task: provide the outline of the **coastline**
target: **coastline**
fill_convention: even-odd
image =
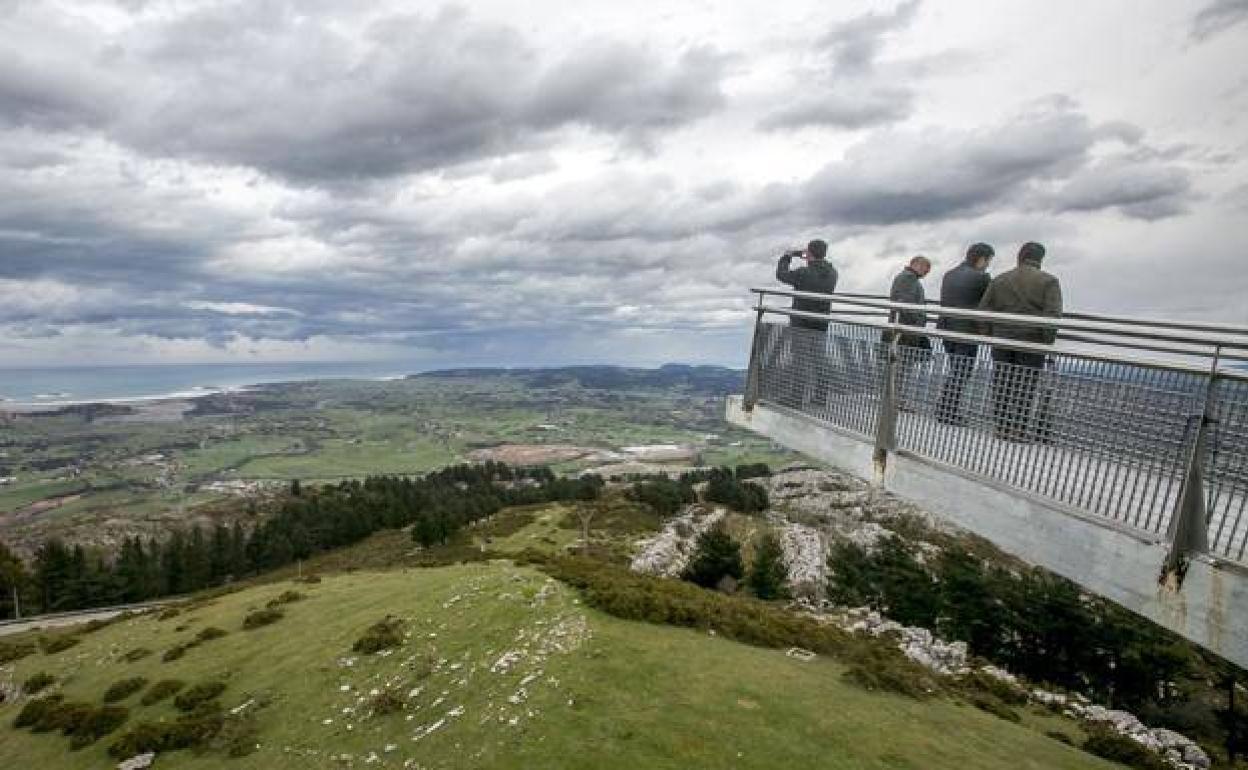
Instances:
[[[291,379],[258,381],[245,384],[216,387],[204,386],[186,390],[180,390],[154,394],[73,398],[71,393],[55,400],[10,399],[0,398],[0,413],[31,414],[56,411],[62,409],[96,404],[117,405],[152,405],[170,402],[186,402],[213,396],[236,394],[250,392],[263,388],[312,382],[335,381],[388,382],[405,380],[408,374],[389,374],[381,376],[319,376]],[[58,397],[63,394],[51,394]]]

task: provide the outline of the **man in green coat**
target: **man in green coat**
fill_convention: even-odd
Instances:
[[[1035,438],[1047,440],[1049,431],[1047,410],[1043,408],[1034,431],[1030,423],[1036,385],[1047,358],[1044,354],[997,346],[993,350],[993,389],[994,418],[997,435],[1005,440],[1026,441]],[[1059,279],[1041,269],[1046,250],[1040,243],[1028,242],[1020,248],[1017,267],[994,278],[981,299],[979,310],[1057,318],[1062,314],[1062,294]],[[1039,344],[1052,344],[1056,338],[1056,329],[1050,327],[1001,322],[990,323],[990,335],[1001,338]]]

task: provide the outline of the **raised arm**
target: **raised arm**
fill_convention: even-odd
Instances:
[[[799,276],[801,272],[801,268],[794,270],[789,269],[793,255],[785,254],[780,257],[777,264],[776,279],[781,282],[796,288],[798,283]]]

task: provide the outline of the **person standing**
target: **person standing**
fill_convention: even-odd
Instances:
[[[778,390],[782,404],[796,408],[803,407],[809,385],[814,385],[815,397],[821,400],[828,390],[825,368],[826,333],[829,326],[828,319],[790,316],[788,328],[782,329],[778,349],[780,382]],[[827,260],[827,243],[819,238],[810,241],[804,251],[787,252],[779,258],[776,271],[777,280],[793,287],[796,291],[824,294],[834,294],[839,276],[836,270]],[[831,301],[795,296],[792,301],[792,310],[826,315],[831,309]],[[794,270],[791,266],[794,257],[805,257],[807,264]]]
[[[991,245],[977,242],[967,250],[964,261],[944,274],[942,279],[940,301],[942,307],[977,310],[992,278],[987,269],[995,253]],[[949,370],[943,385],[937,415],[939,422],[954,425],[963,425],[962,400],[966,384],[974,370],[979,347],[976,343],[944,340],[943,346],[948,359]],[[936,327],[942,330],[966,334],[980,334],[982,324],[972,319],[941,316]]]
[[[902,333],[897,344],[902,348],[900,364],[902,376],[898,401],[904,411],[912,409],[915,401],[913,369],[930,358],[930,339],[922,334]],[[893,280],[889,296],[889,301],[924,306],[926,301],[922,280],[930,273],[931,261],[919,254],[913,258]],[[925,327],[927,322],[927,313],[921,310],[893,310],[890,320],[906,326]]]
[[[1040,414],[1040,424],[1033,432],[1031,424],[1032,403],[1037,382],[1046,362],[1046,354],[994,346],[992,353],[994,362],[992,385],[996,431],[999,437],[1010,441],[1048,440],[1048,414]],[[1059,318],[1062,312],[1062,293],[1059,279],[1040,268],[1047,250],[1040,243],[1027,242],[1020,249],[1016,267],[992,279],[978,307],[986,311]],[[991,336],[1023,342],[1050,345],[1056,341],[1056,328],[1007,322],[992,322]]]

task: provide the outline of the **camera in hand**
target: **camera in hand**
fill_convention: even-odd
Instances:
[[[789,258],[798,257],[805,257],[805,249],[798,249],[796,250],[789,250],[784,252],[784,256]]]

